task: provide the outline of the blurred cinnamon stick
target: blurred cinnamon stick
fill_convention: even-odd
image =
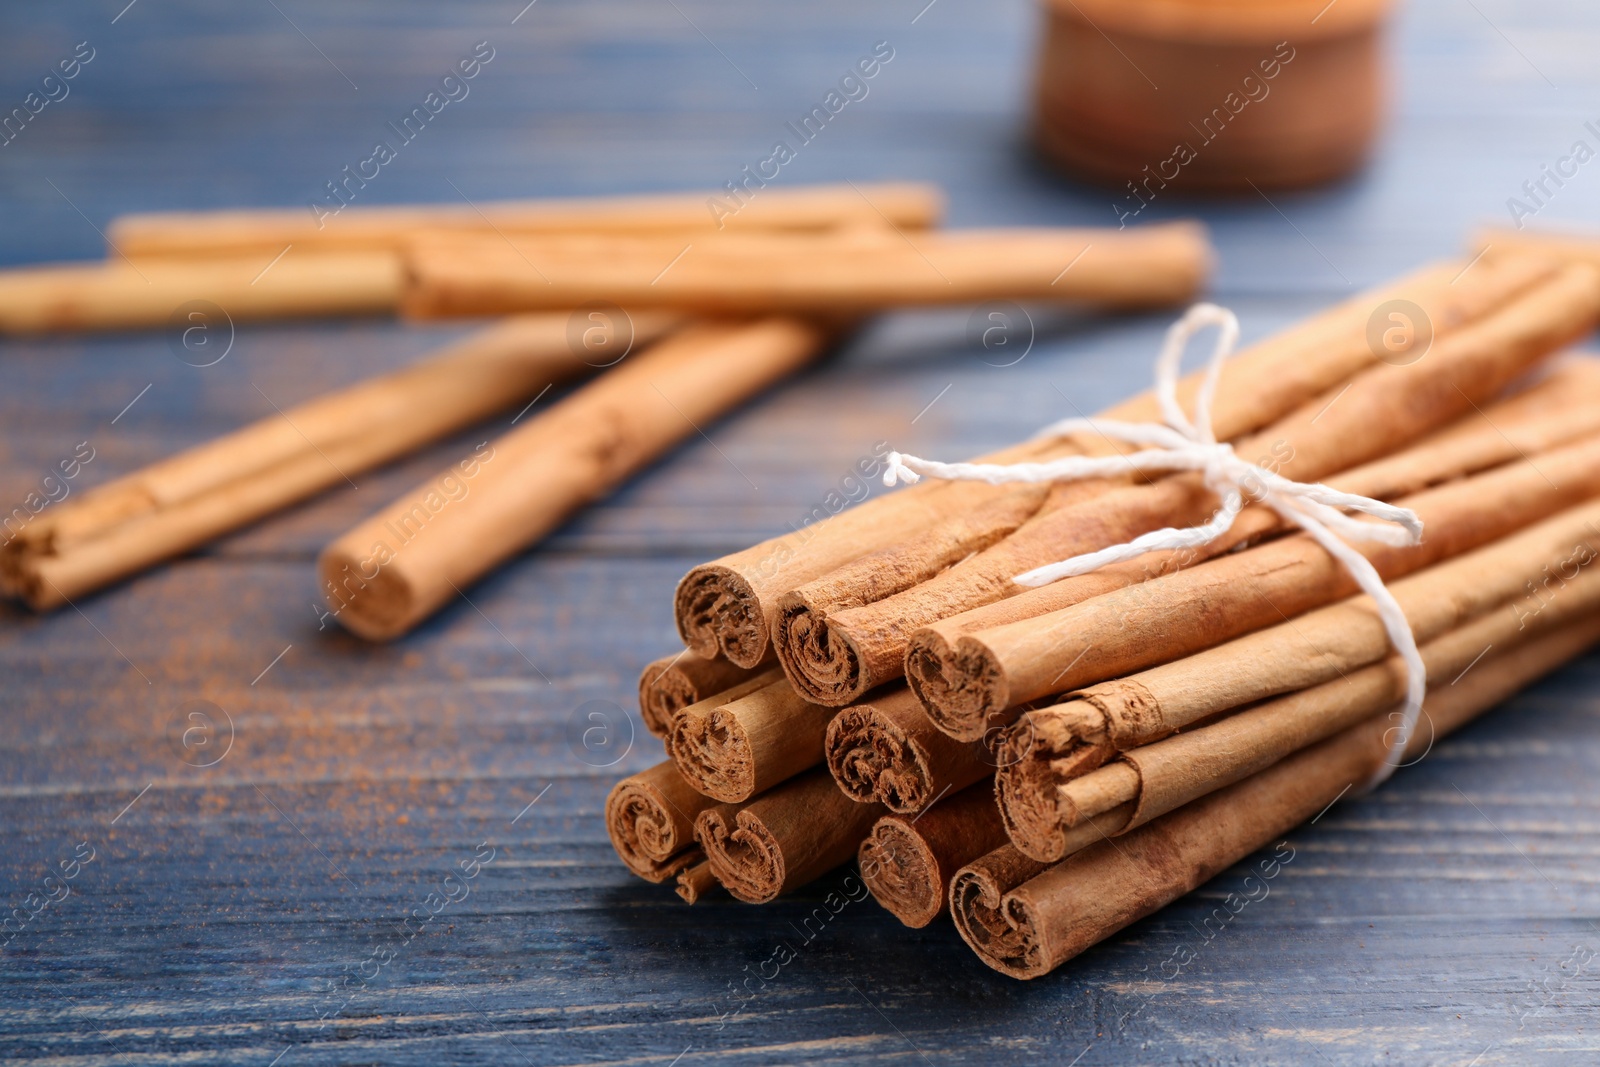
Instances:
[[[886,307],[970,302],[992,299],[1070,301],[1120,308],[1164,306],[1190,299],[1205,285],[1212,255],[1203,230],[1194,223],[1169,223],[1124,230],[1028,230],[907,233],[861,228],[811,234],[744,233],[697,237],[556,236],[531,238],[421,236],[408,245],[404,312],[415,319],[506,313],[607,301],[632,309],[657,307],[721,314],[800,312],[874,312]]]
[[[481,445],[467,491],[454,501],[439,495],[437,483],[455,468],[415,489],[328,545],[319,559],[320,586],[331,611],[348,630],[371,640],[388,640],[408,631],[496,565],[552,530],[577,508],[597,498],[706,423],[806,364],[823,350],[828,335],[823,329],[797,319],[769,318],[748,323],[695,325],[637,354],[551,408],[491,444]]]
[[[465,234],[509,235],[578,233],[702,233],[722,230],[821,230],[844,226],[895,227],[914,230],[937,226],[943,211],[943,195],[937,187],[920,183],[866,183],[763,190],[732,210],[725,196],[691,192],[607,197],[381,206],[350,205],[323,219],[302,208],[149,213],[124,215],[112,221],[106,234],[113,249],[129,257],[192,257],[256,254],[275,255],[287,245],[306,251],[381,251],[398,254],[411,235],[423,230]]]

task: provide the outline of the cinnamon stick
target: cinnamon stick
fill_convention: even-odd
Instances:
[[[439,494],[438,485],[451,471],[423,485],[334,541],[319,559],[320,584],[331,611],[350,631],[374,641],[397,637],[458,595],[463,587],[554,528],[576,508],[600,496],[710,420],[807,363],[824,347],[824,331],[800,320],[769,318],[746,324],[707,324],[690,328],[635,355],[549,410],[479,451],[467,494],[452,502]]]
[[[641,717],[648,730],[657,737],[665,738],[677,716],[687,707],[723,692],[754,677],[752,672],[724,660],[706,660],[690,655],[685,651],[653,661],[644,668],[639,679],[639,697]]]
[[[992,774],[995,765],[983,741],[960,742],[943,733],[930,720],[912,692],[899,687],[869,701],[842,710],[828,722],[824,747],[826,764],[842,792],[858,802],[879,802],[896,814],[914,814]]]
[[[1119,760],[1059,787],[1061,807],[1069,825],[1130,803],[1134,807],[1120,833],[1139,826],[1197,798],[1263,770],[1299,750],[1390,709],[1405,696],[1405,667],[1394,657],[1323,684],[1292,693],[1202,727],[1126,751]],[[1566,584],[1546,611],[1523,618],[1514,611],[1500,610],[1466,624],[1420,647],[1428,675],[1444,687],[1462,678],[1489,649],[1504,656],[1545,632],[1590,618],[1600,604],[1600,578],[1585,571]],[[1425,717],[1416,728],[1425,735],[1430,729]],[[1392,727],[1398,720],[1393,715],[1384,718]]]
[[[741,807],[721,806],[706,809],[696,818],[695,835],[704,850],[718,881],[736,898],[747,903],[765,903],[812,880],[850,859],[883,809],[874,804],[858,804],[841,794],[823,767],[791,779]]]
[[[1365,782],[1386,757],[1388,718],[1380,716],[1340,733],[1234,785],[1208,795],[1117,839],[1090,846],[1008,890],[1004,875],[984,886],[960,873],[952,887],[952,910],[959,932],[986,964],[1015,978],[1040,977],[1097,942],[1185,894],[1330,805],[1352,786]],[[1426,707],[1437,737],[1450,732],[1537,678],[1577,656],[1600,639],[1600,617],[1556,631],[1508,655],[1488,657],[1456,684],[1434,687]],[[1407,757],[1417,757],[1433,740],[1420,730],[1407,746]]]
[[[402,266],[394,255],[378,252],[289,253],[277,262],[272,258],[284,249],[281,244],[270,252],[203,261],[109,262],[31,266],[0,271],[0,334],[32,334],[67,331],[99,331],[169,326],[177,336],[197,327],[225,337],[228,324],[281,318],[392,314],[399,304],[402,290]]]
[[[254,521],[496,413],[520,405],[548,386],[593,372],[585,351],[574,351],[568,338],[568,316],[548,314],[513,318],[477,332],[408,367],[293,406],[208,443],[190,449],[84,493],[23,522],[7,517],[7,541],[0,549],[0,585],[38,610],[47,610]],[[643,344],[665,333],[675,320],[655,315],[634,318],[634,340]]]
[[[925,927],[947,910],[947,889],[956,871],[1006,843],[1006,836],[987,783],[981,782],[939,802],[915,818],[895,813],[881,817],[858,848],[858,862],[864,882],[876,900],[909,928]]]
[[[667,749],[685,779],[698,790],[727,804],[745,801],[821,763],[829,712],[799,697],[785,679],[779,678],[759,688],[748,685],[684,709],[676,718],[667,739]],[[762,678],[778,676],[775,670]]]
[[[781,597],[773,635],[780,661],[798,690],[819,703],[837,706],[905,672],[911,634],[919,627],[1024,592],[1011,578],[1041,565],[1127,541],[1157,528],[1195,525],[1209,519],[1218,504],[1199,475],[1183,475],[1144,485],[1128,485],[1037,515],[1001,541],[910,588],[868,603],[858,583],[826,576]],[[1376,364],[1306,402],[1237,444],[1240,456],[1261,456],[1283,476],[1311,481],[1388,452],[1461,416],[1600,318],[1600,271],[1570,266],[1519,291],[1489,313],[1436,340],[1423,362],[1409,365]],[[1277,527],[1279,518],[1264,507],[1207,550],[1212,554]],[[914,675],[911,682],[926,700],[935,686]],[[1080,587],[1106,582],[1108,575],[1095,573]]]
[[[664,882],[698,861],[694,835],[695,817],[716,803],[686,784],[670,760],[617,782],[609,794],[605,806],[606,827],[613,847],[629,870],[650,882]]]
[[[709,861],[703,859],[691,866],[686,867],[677,874],[675,891],[677,895],[687,903],[693,905],[708,893],[720,887]]]
[[[1593,229],[1574,227],[1524,229],[1500,226],[1491,226],[1478,229],[1471,241],[1473,250],[1482,257],[1482,262],[1490,262],[1501,257],[1531,255],[1557,261],[1578,262],[1600,267],[1600,236]]]
[[[772,230],[805,231],[857,226],[923,229],[937,225],[943,212],[943,195],[937,187],[920,183],[863,183],[763,190],[739,205],[722,196],[691,192],[610,197],[387,206],[348,205],[326,218],[300,208],[130,214],[114,219],[107,231],[112,249],[130,257],[193,257],[249,254],[274,256],[286,246],[309,251],[350,250],[400,252],[409,236],[424,230],[466,234],[609,233],[624,234]]]
[[[873,227],[812,233],[733,233],[704,236],[423,236],[409,243],[403,312],[416,319],[469,316],[577,306],[597,299],[635,308],[691,309],[712,314],[795,312],[873,312],[887,306],[946,304],[996,299],[1074,301],[1119,308],[1164,306],[1190,299],[1204,285],[1212,257],[1203,229],[1195,223],[1170,223],[1124,230],[1030,230],[903,233]]]
[[[776,624],[778,599],[788,592],[872,553],[894,548],[920,533],[1004,495],[1007,489],[974,483],[924,483],[867,501],[860,506],[691,570],[678,585],[674,607],[680,636],[693,652],[706,657],[722,655],[748,668],[761,661],[770,649],[769,632]],[[1555,268],[1543,262],[1509,259],[1486,270],[1474,269],[1452,285],[1463,269],[1459,262],[1433,265],[1352,298],[1239,353],[1223,366],[1214,409],[1214,424],[1226,439],[1251,432],[1343,381],[1377,359],[1365,332],[1374,308],[1392,300],[1409,300],[1425,308],[1437,332],[1445,333],[1479,317],[1514,294],[1550,277]],[[931,577],[914,565],[890,569],[881,558],[862,574],[881,583],[868,590],[864,602],[880,599]],[[1145,393],[1104,412],[1105,417],[1139,422],[1161,417],[1153,395]],[[978,460],[999,463],[1051,458],[1058,453],[1034,442]],[[1191,405],[1201,376],[1196,371],[1179,382],[1180,402]],[[882,466],[875,461],[861,476],[876,477]],[[936,551],[923,557],[943,567]]]
[[[997,748],[996,795],[1011,838],[1031,856],[1059,860],[1068,813],[1060,804],[1060,788],[1122,752],[1145,745],[1217,714],[1268,698],[1343,678],[1390,655],[1390,641],[1369,597],[1359,596],[1134,674],[1082,689],[1064,703],[1027,712],[1001,735]],[[1524,619],[1542,612],[1546,597],[1564,596],[1567,585],[1600,554],[1600,502],[1590,501],[1490,544],[1390,584],[1418,643],[1435,640],[1481,614],[1511,603],[1520,632]]]

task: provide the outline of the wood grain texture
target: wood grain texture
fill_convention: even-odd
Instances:
[[[612,781],[662,758],[630,709],[638,669],[675,645],[669,595],[684,569],[798,523],[880,439],[923,455],[975,455],[1055,417],[1096,409],[1144,387],[1166,318],[1037,314],[1034,348],[1015,366],[971,342],[964,309],[883,319],[822,365],[677,450],[392,647],[370,648],[317,621],[312,559],[328,539],[504,426],[484,426],[43,620],[0,607],[0,906],[18,908],[86,847],[68,896],[39,912],[0,951],[0,1060],[68,1063],[362,1064],[1031,1063],[1566,1063],[1594,1057],[1600,986],[1600,659],[1564,671],[1454,738],[1372,797],[1344,802],[1288,839],[1295,853],[1260,899],[1220,926],[1212,913],[1244,878],[1243,865],[1041,981],[1021,986],[982,967],[945,923],[909,931],[867,899],[831,914],[822,902],[844,872],[763,909],[714,895],[693,907],[628,875],[606,843],[600,809]],[[9,263],[99,255],[103,226],[120,211],[306,203],[482,39],[497,49],[465,100],[452,104],[362,192],[375,203],[713,187],[738,175],[881,39],[896,56],[778,179],[784,183],[912,177],[944,184],[954,225],[1111,225],[1118,194],[1056,179],[1020,143],[1035,16],[1029,4],[746,5],[626,0],[604,5],[520,2],[244,5],[113,3],[18,7],[0,44],[0,104],[11,108],[84,39],[97,55],[0,155],[0,258]],[[1417,0],[1400,15],[1397,113],[1372,169],[1330,190],[1223,202],[1156,200],[1140,219],[1201,215],[1221,252],[1217,296],[1240,312],[1248,339],[1427,259],[1455,253],[1478,220],[1509,221],[1505,200],[1583,137],[1600,81],[1590,47],[1600,16],[1579,5]],[[0,342],[0,500],[18,501],[81,440],[96,448],[74,491],[334,387],[400,364],[465,331],[370,321],[239,328],[228,358],[203,370],[179,362],[161,334]],[[1600,187],[1585,169],[1536,218],[1594,218]],[[584,749],[591,712],[612,716],[614,746]],[[426,925],[402,925],[433,893],[455,896]],[[797,955],[774,979],[759,977],[781,941]]]

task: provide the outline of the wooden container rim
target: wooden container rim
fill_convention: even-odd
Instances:
[[[1044,9],[1056,17],[1080,22],[1102,32],[1114,32],[1161,40],[1212,45],[1298,43],[1371,32],[1385,19],[1394,5],[1394,0],[1041,0]]]

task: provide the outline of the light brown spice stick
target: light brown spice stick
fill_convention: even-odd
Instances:
[[[1195,799],[1262,770],[1297,751],[1395,707],[1405,694],[1405,670],[1396,657],[1313,687],[1295,692],[1192,730],[1125,751],[1118,761],[1060,786],[1058,804],[1068,826],[1130,803],[1134,807],[1125,824],[1112,833],[1126,832]],[[1567,584],[1548,610],[1526,621],[1503,607],[1424,644],[1420,649],[1429,678],[1441,686],[1457,685],[1486,654],[1505,655],[1541,635],[1592,616],[1600,605],[1600,577],[1586,571]],[[1061,857],[1029,847],[1028,838],[1012,841],[1035,858],[1053,860]],[[1425,735],[1432,729],[1425,710],[1416,730]],[[1384,719],[1396,728],[1400,719],[1391,713]]]
[[[688,706],[723,692],[754,677],[756,671],[745,669],[724,660],[706,660],[683,651],[672,656],[660,658],[646,665],[639,678],[639,697],[641,717],[646,727],[657,737],[665,738],[677,716]]]
[[[499,314],[606,301],[630,308],[666,308],[720,314],[875,312],[885,307],[959,303],[994,299],[1072,301],[1119,308],[1171,305],[1191,298],[1204,286],[1212,256],[1203,228],[1193,223],[1169,223],[1125,230],[1093,229],[899,232],[861,228],[814,233],[733,233],[707,236],[633,237],[594,235],[536,237],[419,237],[408,246],[404,312],[414,318]]]
[[[749,668],[767,656],[780,596],[874,552],[893,550],[914,536],[1006,495],[1008,487],[927,481],[868,501],[860,506],[697,567],[680,582],[674,600],[679,635],[693,652],[706,657],[723,656]],[[1542,262],[1516,261],[1480,274],[1475,267],[1452,286],[1465,264],[1439,263],[1359,295],[1240,352],[1223,366],[1214,412],[1215,425],[1225,438],[1252,432],[1377,360],[1365,331],[1374,309],[1391,300],[1406,299],[1427,308],[1437,330],[1445,332],[1480,316],[1508,296],[1549,276],[1555,268]],[[1064,451],[1033,441],[981,459],[997,463],[1044,459],[1076,449],[1070,441]],[[1105,417],[1144,422],[1160,415],[1155,399],[1148,392],[1105,411]],[[1180,402],[1191,404],[1201,376],[1197,371],[1179,382]],[[909,584],[923,580],[914,567],[895,571]],[[859,470],[863,477],[875,477],[883,469],[876,459]]]
[[[954,872],[1007,842],[987,781],[976,783],[916,816],[892,814],[881,817],[858,848],[858,864],[864,882],[877,901],[905,925],[914,928],[927,926],[947,910],[947,890]]]
[[[785,782],[743,806],[723,805],[706,809],[696,819],[695,833],[718,879],[735,898],[750,903],[765,903],[810,881],[850,859],[883,810],[879,805],[857,804],[839,792],[825,768],[818,768]]]
[[[911,635],[919,627],[1024,592],[1011,578],[1035,567],[1123,542],[1160,527],[1193,525],[1208,520],[1218,504],[1199,475],[1184,475],[1115,489],[1034,517],[1010,535],[913,587],[865,604],[864,590],[837,586],[828,575],[781,597],[773,635],[779,658],[795,687],[817,702],[837,706],[905,672]],[[1236,444],[1240,456],[1257,457],[1287,478],[1315,480],[1393,450],[1463,415],[1600,317],[1600,274],[1573,266],[1520,289],[1487,314],[1440,338],[1421,362],[1407,366],[1375,365],[1300,405]],[[1278,524],[1276,515],[1263,509],[1194,558],[1218,552]],[[932,687],[913,676],[919,691]]]
[[[983,741],[958,742],[938,729],[929,719],[914,694],[902,686],[836,713],[827,727],[825,754],[827,766],[843,793],[859,802],[879,802],[895,813],[912,815],[994,773],[994,763]]]
[[[234,324],[278,318],[393,314],[402,293],[402,265],[396,255],[380,252],[289,253],[274,261],[282,246],[269,252],[214,260],[137,262],[116,259],[102,263],[56,264],[0,270],[0,335],[170,327],[176,343],[204,337],[220,351]]]
[[[1086,848],[1012,888],[1001,877],[982,882],[959,875],[952,887],[952,907],[958,930],[984,963],[1017,979],[1040,977],[1099,941],[1178,898],[1329,806],[1353,786],[1359,787],[1385,759],[1387,719],[1379,716],[1307,749],[1239,783],[1206,796],[1121,837]],[[1458,684],[1433,689],[1427,706],[1437,736],[1443,736],[1593,645],[1600,637],[1600,618],[1559,630],[1507,656],[1486,658]],[[1407,747],[1408,758],[1418,756],[1431,739],[1419,731]],[[1266,870],[1273,876],[1294,853],[1281,853]]]
[[[263,253],[270,258],[288,245],[305,250],[354,250],[399,252],[409,237],[422,230],[472,234],[601,233],[712,233],[722,230],[817,230],[845,226],[888,227],[917,230],[937,225],[943,212],[943,193],[935,186],[918,183],[863,183],[762,190],[740,205],[719,193],[690,192],[607,197],[384,206],[349,205],[324,218],[300,208],[130,214],[115,219],[107,229],[111,250],[132,257],[189,257]]]
[[[706,795],[727,803],[744,802],[821,763],[829,712],[799,697],[785,679],[779,678],[759,688],[744,686],[720,697],[688,707],[675,718],[667,740],[667,749],[687,782]]]
[[[996,794],[1011,838],[1027,853],[1041,859],[1061,858],[1066,813],[1059,804],[1059,788],[1116,756],[1218,714],[1271,697],[1335,681],[1387,657],[1393,649],[1369,597],[1358,596],[1146,670],[1079,690],[1067,702],[1027,712],[1001,736],[997,754]],[[1509,612],[1518,631],[1528,618],[1540,618],[1548,599],[1568,599],[1565,590],[1600,554],[1600,502],[1590,501],[1480,548],[1390,584],[1418,642],[1432,642],[1486,612]]]
[[[695,325],[633,356],[545,412],[527,418],[519,428],[480,449],[471,461],[476,468],[459,500],[440,495],[436,477],[337,539],[323,551],[318,564],[322,594],[340,622],[357,635],[378,641],[401,635],[455,597],[469,584],[561,523],[573,510],[605,494],[638,469],[737,404],[805,365],[823,349],[827,336],[823,329],[797,319],[769,318],[746,324]]]
[[[1168,662],[1352,594],[1357,588],[1347,571],[1305,534],[1297,534],[1148,581],[1128,586],[1036,618],[966,634],[957,643],[965,681],[958,690],[973,699],[930,707],[930,717],[954,737],[976,738],[994,726],[1016,720],[1018,705]],[[1354,545],[1387,581],[1488,543],[1600,493],[1600,438],[1590,438],[1517,463],[1402,499],[1423,520],[1425,535],[1419,546],[1394,547],[1365,542]]]
[[[688,904],[694,904],[720,886],[708,860],[702,859],[692,865],[686,867],[677,874],[675,893]]]
[[[715,802],[687,785],[669,760],[620,781],[612,788],[605,803],[605,821],[612,845],[629,870],[648,881],[663,882],[699,860],[694,838],[694,819]]]
[[[568,336],[568,315],[548,314],[513,318],[474,333],[407,367],[286,408],[229,434],[123,476],[24,521],[8,516],[6,544],[0,548],[0,578],[7,590],[39,610],[49,609],[333,486],[493,414],[526,402],[544,388],[594,371],[582,348],[575,352]],[[633,334],[641,344],[662,335],[677,321],[673,317],[643,316],[634,319]]]

